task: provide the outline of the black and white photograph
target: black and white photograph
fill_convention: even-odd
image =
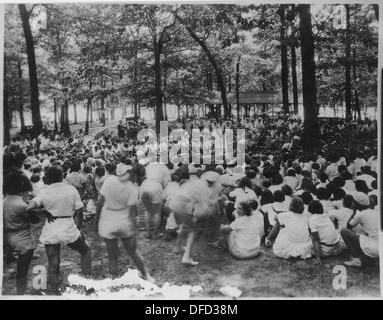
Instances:
[[[381,21],[383,9],[376,1],[256,1],[231,1],[201,2],[186,1],[76,2],[0,2],[0,34],[2,130],[2,180],[0,299],[109,300],[147,300],[147,307],[141,310],[142,315],[236,315],[240,310],[239,301],[261,299],[381,299],[380,254],[383,250],[381,200],[381,149],[383,46]],[[192,305],[185,311],[174,303],[181,301],[210,300],[214,305]]]

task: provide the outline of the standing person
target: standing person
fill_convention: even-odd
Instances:
[[[122,124],[122,120],[120,120],[118,125],[117,128],[118,132],[118,136],[120,139],[124,139],[125,138],[125,134],[126,126],[125,126]]]
[[[354,212],[350,218],[346,228],[341,230],[341,235],[350,252],[353,257],[352,260],[344,263],[347,266],[361,268],[370,262],[374,259],[379,257],[379,243],[378,238],[379,218],[379,214],[377,210],[369,209],[370,201],[367,195],[361,192],[356,192],[354,196]],[[365,234],[358,235],[352,229],[359,225],[361,225]]]
[[[144,168],[137,164],[133,169],[128,171],[122,177],[112,176],[104,182],[101,188],[96,212],[95,225],[96,230],[104,240],[107,248],[109,260],[109,271],[112,276],[117,276],[118,272],[118,245],[117,238],[121,238],[128,255],[131,256],[138,268],[144,278],[149,281],[154,282],[147,269],[143,259],[137,251],[136,226],[137,204],[139,193],[140,176],[144,175]]]
[[[85,177],[81,172],[80,174],[81,167],[80,163],[76,161],[71,166],[71,172],[66,176],[66,180],[68,184],[74,186],[78,192],[81,200],[83,199],[85,190],[85,184],[87,181]],[[83,218],[83,214],[82,210],[78,210],[76,214],[77,223],[76,221],[77,226],[81,229],[82,227]]]
[[[171,180],[170,171],[167,166],[160,164],[150,164],[145,167],[145,179],[140,187],[140,198],[145,208],[146,239],[160,239],[164,234],[159,232],[161,220],[161,213],[163,204],[165,200],[165,190],[168,184]],[[151,229],[151,220],[154,219],[154,229],[152,233]]]
[[[84,275],[90,275],[92,267],[90,247],[83,234],[80,232],[75,223],[73,217],[75,213],[82,212],[83,205],[78,192],[74,187],[63,182],[63,170],[61,166],[53,166],[48,169],[46,177],[48,186],[39,193],[28,205],[26,212],[31,212],[41,206],[44,207],[47,218],[40,237],[40,242],[45,246],[49,262],[48,277],[48,284],[50,288],[54,293],[58,293],[60,266],[60,253],[61,245],[67,245],[72,249],[80,253],[81,257],[81,268]]]
[[[95,183],[95,179],[92,173],[92,169],[89,165],[85,165],[83,172],[84,172],[86,181],[84,185],[85,185],[85,190],[87,194],[88,202],[87,207],[87,211],[94,214],[95,212],[98,193],[96,189]]]
[[[25,195],[33,189],[27,177],[20,172],[12,172],[4,177],[4,181],[3,190],[6,195],[3,200],[4,228],[6,241],[14,251],[18,253],[16,279],[17,295],[24,295],[27,290],[28,270],[33,257],[33,253],[37,246],[36,240],[31,227],[31,223],[36,223],[39,219],[34,218],[33,215],[27,215],[26,212],[27,204],[24,200]]]
[[[199,219],[204,219],[204,216],[208,210],[209,205],[209,201],[212,192],[208,186],[206,181],[199,179],[186,182],[180,186],[178,193],[172,198],[169,204],[170,209],[174,212],[174,216],[177,224],[180,225],[180,231],[177,238],[175,252],[182,252],[181,244],[184,238],[187,237],[185,251],[181,262],[186,265],[195,266],[199,264],[199,263],[191,258],[191,249],[195,239],[196,233],[198,229],[198,223]]]

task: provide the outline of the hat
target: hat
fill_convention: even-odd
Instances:
[[[368,207],[370,205],[370,201],[368,197],[365,193],[361,192],[357,192],[353,195],[355,202],[356,202],[361,205],[364,206]]]
[[[219,180],[220,176],[220,174],[214,171],[208,171],[204,173],[203,173],[201,177],[201,179],[205,180],[209,182],[215,182]]]

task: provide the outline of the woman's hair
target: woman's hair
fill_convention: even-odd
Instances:
[[[36,183],[40,181],[40,174],[36,173],[35,173],[31,176],[30,180],[32,183]]]
[[[46,182],[47,184],[51,184],[55,183],[62,182],[63,178],[63,168],[60,166],[52,166],[47,170],[46,177]]]
[[[290,204],[289,209],[291,211],[295,213],[302,214],[304,210],[304,205],[303,200],[299,197],[293,197]]]
[[[333,184],[334,182],[337,186],[341,188],[345,186],[345,179],[343,177],[339,176],[337,178],[336,176],[333,180]]]
[[[128,171],[131,176],[131,181],[138,184],[139,187],[145,179],[146,177],[145,178],[146,173],[145,168],[143,165],[139,164],[135,164],[132,169]]]
[[[272,203],[272,201],[273,193],[268,189],[263,190],[263,191],[261,195],[260,204],[262,206],[266,204]]]
[[[308,207],[308,212],[314,214],[323,214],[324,212],[324,210],[322,204],[318,201],[315,200],[311,202]]]
[[[370,208],[372,209],[376,208],[375,207],[378,203],[378,199],[376,195],[371,195],[369,196],[370,204]]]
[[[281,187],[281,191],[283,192],[285,196],[291,196],[293,195],[293,191],[291,187],[289,185],[285,185]]]
[[[299,196],[302,200],[304,204],[305,205],[309,205],[310,202],[313,201],[313,197],[310,192],[306,191],[304,192],[300,195]]]
[[[295,177],[296,176],[296,172],[293,168],[289,168],[286,173],[286,177],[287,176]]]
[[[83,171],[85,174],[92,173],[92,167],[88,165],[85,165]]]
[[[268,179],[266,179],[262,182],[262,186],[265,188],[269,188],[271,185],[271,181]]]
[[[259,204],[258,203],[256,200],[254,200],[250,202],[250,206],[253,211],[257,210]]]
[[[329,200],[331,196],[331,192],[326,188],[325,188],[322,187],[317,189],[316,195],[319,201],[320,200]]]
[[[103,177],[105,174],[105,168],[103,167],[96,167],[95,172],[95,174],[99,177]]]
[[[252,183],[250,179],[246,177],[241,178],[238,184],[238,188],[246,189],[244,188],[246,187],[250,189],[252,188]]]
[[[262,195],[262,188],[256,185],[252,185],[254,186],[252,188],[258,198],[259,197]]]
[[[356,180],[355,183],[355,187],[358,192],[362,192],[366,194],[370,193],[369,192],[369,189],[366,183],[366,181],[362,180]]]
[[[312,180],[312,179],[305,177],[302,179],[301,188],[302,189],[306,191],[310,191],[308,192],[314,193],[316,190],[315,186]]]
[[[322,172],[317,175],[317,176],[319,180],[323,183],[325,183],[328,179],[328,175],[324,172]]]
[[[24,192],[28,192],[33,190],[30,180],[22,173],[17,171],[13,171],[5,176],[4,178],[3,185],[3,190],[4,194],[13,195],[18,195]]]
[[[239,204],[242,208],[244,212],[245,215],[247,216],[251,216],[252,212],[252,210],[250,204],[247,202],[240,202]]]
[[[115,173],[116,169],[116,165],[113,163],[107,163],[105,166],[106,171],[108,171],[108,173]]]
[[[346,208],[352,209],[354,201],[354,199],[352,195],[349,194],[347,195],[343,198],[343,206]]]
[[[272,200],[272,202],[283,202],[285,201],[285,197],[284,193],[280,190],[276,190],[273,195]]]
[[[250,169],[250,171],[249,169],[246,173],[247,178],[252,179],[254,179],[256,177],[256,173],[255,171]]]
[[[283,183],[283,179],[281,175],[279,173],[274,175],[273,174],[272,180],[272,184],[274,185],[278,185],[282,183]]]
[[[336,188],[338,189],[333,190],[332,195],[333,193],[333,200],[338,201],[336,200],[341,200],[346,196],[346,192],[342,189],[340,188]]]
[[[81,165],[77,162],[75,161],[71,166],[71,172],[79,172],[81,169]]]

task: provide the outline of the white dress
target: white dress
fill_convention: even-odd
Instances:
[[[231,254],[235,257],[239,259],[247,259],[252,258],[256,256],[260,253],[260,237],[258,233],[258,227],[253,217],[251,216],[242,216],[234,220],[230,225],[231,229],[233,230],[229,235],[227,240],[228,242],[228,248]]]
[[[289,211],[278,214],[278,219],[281,226],[285,226],[280,231],[274,244],[273,248],[274,254],[278,257],[286,259],[291,258],[299,258],[305,259],[309,258],[313,255],[314,251],[313,245],[309,233],[309,216],[304,214],[299,214]]]

